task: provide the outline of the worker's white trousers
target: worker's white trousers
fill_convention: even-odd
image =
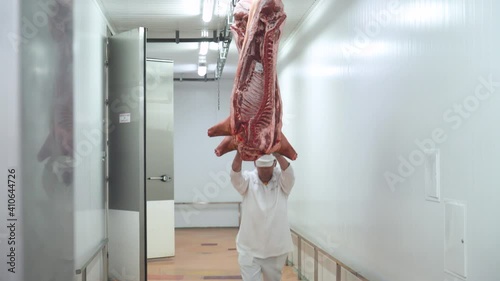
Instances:
[[[238,259],[240,265],[240,269],[243,281],[281,281],[282,270],[286,262],[287,254],[279,256],[262,259],[253,257],[249,255],[240,253]]]

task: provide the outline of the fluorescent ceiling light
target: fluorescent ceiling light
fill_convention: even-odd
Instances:
[[[204,0],[203,5],[203,21],[208,23],[209,22],[211,21],[213,15],[214,5],[214,0]]]
[[[199,64],[198,67],[198,75],[201,76],[205,76],[207,72],[207,67],[208,66],[204,65]]]
[[[206,56],[208,52],[209,46],[209,42],[207,41],[203,42],[200,42],[200,46],[199,53],[200,56]],[[202,30],[201,32],[201,36],[204,38],[208,38],[208,30]]]
[[[199,56],[198,69],[198,75],[201,76],[205,76],[207,72],[207,67],[206,56]]]

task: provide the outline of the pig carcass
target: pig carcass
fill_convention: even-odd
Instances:
[[[277,152],[293,160],[297,159],[297,154],[281,131],[282,123],[282,106],[276,71],[277,52],[283,24],[286,18],[282,0],[240,0],[235,8],[234,15],[235,21],[231,28],[239,54],[239,60],[231,98],[230,111],[230,116],[208,130],[208,136],[226,136],[215,150],[216,155],[220,156],[230,151],[237,149],[240,153],[243,160],[252,161],[264,154]]]

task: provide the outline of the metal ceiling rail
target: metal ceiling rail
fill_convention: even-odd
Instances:
[[[188,38],[180,38],[180,31],[176,30],[175,34],[175,38],[148,38],[147,41],[149,43],[192,43],[209,42],[222,43],[222,47],[219,47],[219,56],[217,60],[217,66],[215,72],[215,79],[200,78],[202,79],[175,79],[175,81],[214,81],[218,80],[221,76],[226,62],[227,56],[229,52],[229,47],[232,40],[232,35],[230,30],[230,26],[234,23],[234,14],[233,16],[234,9],[239,0],[231,0],[230,8],[226,17],[226,23],[223,30],[220,31],[219,35],[217,35],[217,31],[213,30],[212,37]]]
[[[181,38],[180,35],[180,31],[178,30],[177,29],[175,38],[148,38],[147,41],[149,43],[186,43],[209,42],[216,42],[214,43],[224,42],[230,40],[230,37],[225,33],[227,32],[221,32],[217,36],[217,31],[213,29],[213,33],[212,37],[187,38]]]
[[[217,78],[174,78],[174,81],[181,82],[211,82],[216,81],[219,79]]]
[[[147,41],[149,43],[177,43],[175,44],[184,43],[214,42],[223,44],[219,48],[219,55],[217,59],[217,64],[215,72],[215,79],[209,79],[205,78],[197,79],[199,78],[185,79],[179,78],[174,81],[201,81],[205,82],[218,80],[221,76],[229,53],[229,49],[232,39],[232,35],[229,27],[231,23],[232,15],[232,9],[230,14],[229,12],[226,24],[223,30],[219,32],[219,35],[217,35],[217,31],[213,29],[212,37],[188,38],[180,38],[180,31],[176,30],[176,38],[148,38]]]
[[[212,42],[219,43],[219,42],[227,40],[227,38],[215,37],[217,38],[205,37],[201,37],[199,38],[148,38],[147,41],[149,43],[178,43],[176,44],[183,43],[189,43],[208,42]]]

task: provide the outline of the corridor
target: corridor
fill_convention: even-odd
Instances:
[[[176,229],[175,233],[176,237],[176,256],[172,258],[154,259],[148,261],[148,281],[156,281],[179,280],[187,281],[208,280],[218,281],[237,280],[241,280],[241,277],[237,260],[237,253],[235,249],[235,239],[238,229],[236,228],[189,228],[187,229]],[[292,267],[286,266],[283,272],[282,281],[296,281],[298,280]]]

